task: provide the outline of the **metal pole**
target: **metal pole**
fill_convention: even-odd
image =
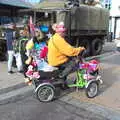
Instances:
[[[114,40],[116,37],[116,30],[117,18],[115,17],[114,29]]]
[[[34,11],[34,25],[36,22],[36,11]]]

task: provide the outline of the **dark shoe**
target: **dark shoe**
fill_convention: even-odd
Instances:
[[[13,74],[15,72],[11,71],[8,71],[9,74]]]
[[[18,71],[19,73],[23,73],[23,71]]]

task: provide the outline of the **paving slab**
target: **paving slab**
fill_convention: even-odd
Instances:
[[[101,74],[103,81],[103,85],[100,86],[99,95],[92,99],[86,97],[88,96],[85,95],[85,91],[83,90],[79,90],[79,92],[74,92],[70,94],[69,95],[78,100],[81,102],[89,103],[94,104],[100,105],[105,107],[111,109],[120,113],[120,96],[119,92],[120,88],[120,54],[114,54],[113,56],[109,57],[109,59],[105,58],[107,59],[102,63],[101,64],[102,67]]]
[[[4,88],[4,90],[7,89],[9,90],[21,87],[25,85],[24,82],[24,78],[23,74],[19,73],[18,73],[16,68],[13,69],[14,73],[12,74],[8,74],[7,66],[7,62],[0,62],[0,92],[3,91]]]

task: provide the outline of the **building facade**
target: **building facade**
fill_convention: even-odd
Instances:
[[[109,9],[110,13],[110,19],[109,28],[109,32],[113,33],[112,34],[113,39],[118,38],[120,37],[120,1],[118,0],[101,0],[102,5],[106,8]]]
[[[120,36],[120,1],[118,0],[112,0],[112,3],[110,11],[111,21],[111,25],[110,23],[111,28],[111,32],[115,33],[114,34],[114,38],[119,38]]]
[[[29,4],[25,2],[20,0],[15,0],[17,1],[13,0],[8,0],[10,1],[7,0],[3,0],[5,1],[0,1],[0,25],[7,24],[11,22],[16,22],[18,18],[18,13],[17,13],[19,9],[25,9],[32,8],[31,4]]]

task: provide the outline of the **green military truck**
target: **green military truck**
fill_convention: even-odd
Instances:
[[[81,5],[78,7],[74,7],[69,9],[65,8],[52,8],[52,9],[48,7],[49,8],[40,8],[33,10],[36,11],[36,15],[39,13],[37,12],[42,13],[36,18],[39,19],[39,24],[49,24],[58,23],[62,21],[65,23],[65,27],[67,28],[67,33],[66,37],[68,38],[68,42],[73,45],[76,46],[85,46],[87,50],[87,56],[93,55],[97,55],[101,53],[105,39],[108,34],[109,20],[109,12],[108,10],[104,8],[100,8],[92,6],[85,5]],[[41,16],[44,15],[45,17]]]
[[[66,17],[59,18],[58,19],[58,20],[63,19],[63,20],[65,23],[65,25],[68,30],[68,35],[69,35],[71,39],[71,43],[73,43],[78,46],[82,45],[86,47],[89,56],[90,55],[97,55],[101,53],[105,39],[108,34],[109,20],[109,14],[108,10],[101,8],[84,5],[82,6],[81,4],[81,6],[77,8],[73,8],[64,16]],[[60,17],[60,15],[58,16]]]

